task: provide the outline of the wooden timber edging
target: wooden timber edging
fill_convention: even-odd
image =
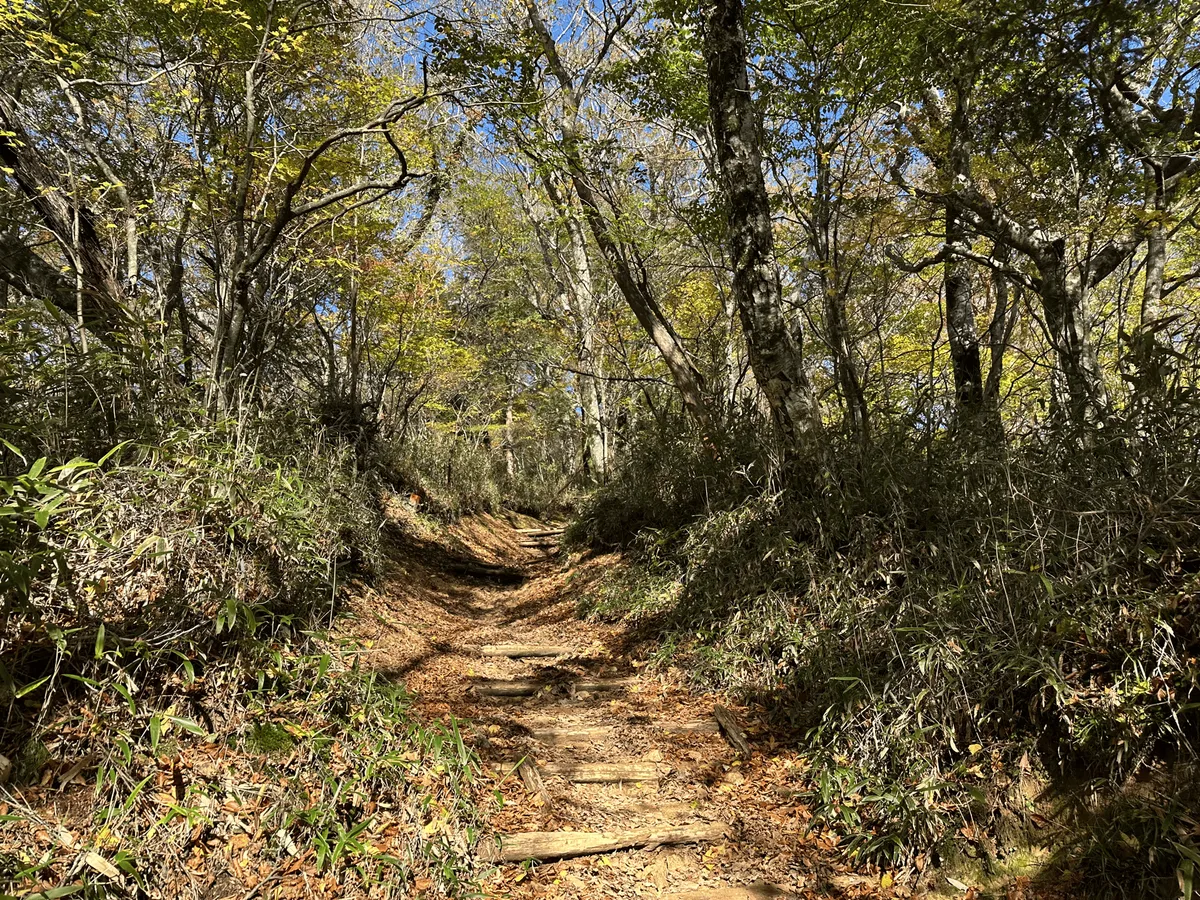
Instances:
[[[751,748],[747,738],[732,712],[721,705],[716,705],[713,711],[714,717],[719,725],[722,732],[728,741],[743,758],[749,758],[751,754]]]
[[[573,783],[587,784],[655,783],[670,771],[670,767],[660,764],[636,761],[611,763],[573,762],[547,762],[534,765],[539,774],[561,777]],[[509,772],[518,771],[528,788],[530,778],[520,768],[533,764],[528,758],[519,763],[499,763],[495,767],[498,772]]]
[[[563,646],[524,644],[498,644],[482,646],[480,652],[482,656],[491,657],[523,658],[534,657],[556,657],[569,655],[573,652],[573,648]]]
[[[474,692],[482,696],[505,697],[519,697],[532,696],[544,689],[552,689],[558,687],[566,687],[576,692],[599,692],[624,690],[637,682],[634,678],[618,678],[595,681],[579,681],[564,683],[549,682],[535,679],[481,679],[474,682],[472,686]]]
[[[709,842],[719,840],[725,836],[725,825],[696,824],[683,826],[636,829],[622,832],[525,832],[501,837],[500,847],[486,849],[483,854],[490,860],[497,862],[516,862],[532,859],[548,860],[569,858],[635,848],[651,849],[659,846]]]

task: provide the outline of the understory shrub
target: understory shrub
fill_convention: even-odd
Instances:
[[[380,564],[380,503],[370,474],[358,473],[351,448],[290,417],[215,422],[198,415],[178,425],[158,424],[151,440],[127,440],[96,461],[33,459],[14,442],[6,441],[0,485],[0,701],[8,711],[0,727],[0,750],[14,760],[16,793],[7,795],[0,821],[0,891],[183,891],[190,877],[209,868],[206,841],[215,837],[254,861],[248,879],[303,873],[337,895],[409,896],[418,882],[452,895],[471,891],[476,823],[472,786],[476,763],[453,726],[422,725],[403,690],[357,671],[355,654],[325,637],[350,581],[371,578]],[[67,843],[45,822],[61,788],[70,788],[74,772],[83,772],[97,814],[69,820],[73,838]],[[109,862],[79,869],[81,847]],[[238,822],[257,821],[259,831],[239,832]]]
[[[1132,412],[1106,430],[1103,441],[1084,447],[1055,434],[1025,434],[998,448],[957,436],[876,435],[869,453],[847,446],[823,458],[790,462],[787,475],[749,476],[755,469],[734,452],[707,458],[677,438],[663,438],[629,457],[640,470],[618,477],[592,497],[572,531],[576,539],[628,547],[629,566],[608,578],[585,603],[592,614],[633,616],[696,678],[755,699],[792,732],[820,775],[809,802],[847,834],[847,851],[860,858],[907,863],[946,849],[952,835],[984,856],[1001,854],[1036,817],[1057,810],[1059,846],[1086,848],[1060,862],[1117,894],[1146,895],[1174,882],[1200,849],[1194,792],[1171,792],[1194,774],[1200,717],[1200,489],[1195,480],[1200,431],[1195,415],[1178,414],[1148,430],[1145,414]],[[1171,796],[1166,827],[1121,826],[1121,809],[1136,824],[1162,796]],[[741,492],[703,495],[701,470],[724,466],[711,481],[746,485]],[[1069,862],[1083,857],[1120,862],[1090,869]]]
[[[514,458],[511,472],[504,450],[495,444],[476,441],[448,429],[428,426],[402,443],[383,441],[377,446],[373,463],[396,487],[414,491],[431,514],[449,521],[476,512],[496,512],[503,508],[538,517],[549,518],[570,510],[580,489],[580,473],[564,469],[547,454],[539,455],[534,447],[523,447],[519,458]]]

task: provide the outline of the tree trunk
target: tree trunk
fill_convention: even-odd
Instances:
[[[870,428],[868,408],[858,369],[853,360],[846,309],[846,295],[834,285],[825,283],[824,290],[827,342],[833,363],[835,379],[845,403],[846,426],[851,436],[860,444],[865,443],[869,436]],[[823,275],[822,282],[829,281]]]
[[[582,206],[584,217],[623,297],[658,350],[689,414],[695,419],[705,434],[712,433],[712,419],[708,407],[703,376],[692,362],[679,336],[666,318],[654,297],[645,268],[636,247],[613,234],[581,153],[578,123],[581,103],[575,82],[558,53],[558,48],[534,0],[525,0],[529,21],[540,42],[549,67],[560,87],[564,109],[561,120],[562,146],[571,183]]]
[[[566,269],[566,284],[569,304],[578,333],[578,356],[580,372],[576,375],[584,437],[584,452],[588,471],[595,480],[602,481],[606,478],[607,457],[600,378],[602,363],[597,346],[598,299],[595,289],[584,230],[576,207],[559,189],[552,176],[543,179],[550,200],[562,215],[567,238]]]
[[[688,411],[706,433],[711,433],[711,418],[708,408],[703,376],[691,361],[681,340],[655,300],[646,271],[635,248],[620,242],[613,236],[598,199],[583,172],[581,157],[571,149],[567,156],[572,169],[571,178],[593,235],[608,264],[619,289],[639,323],[655,345]],[[564,142],[573,145],[575,141],[564,136]]]
[[[82,284],[82,291],[77,295],[73,285],[68,286],[63,279],[50,277],[53,267],[22,247],[15,235],[5,235],[6,248],[0,263],[6,280],[23,290],[23,285],[38,290],[37,296],[48,299],[73,319],[81,320],[84,327],[102,337],[128,324],[129,318],[122,304],[124,291],[112,268],[112,262],[97,231],[91,210],[68,199],[74,195],[60,183],[60,178],[42,159],[37,150],[37,142],[29,136],[18,116],[15,103],[0,91],[0,166],[5,167],[45,226],[62,246]]]
[[[1108,398],[1101,368],[1091,338],[1091,326],[1087,303],[1088,290],[1085,276],[1067,263],[1064,246],[1059,242],[1053,253],[1043,256],[1039,262],[1042,285],[1043,310],[1057,360],[1052,386],[1054,406],[1058,413],[1075,427],[1089,430],[1102,424],[1108,413]]]
[[[995,422],[999,425],[999,410],[1001,399],[1001,386],[1004,370],[1004,358],[1019,312],[1019,293],[1015,296],[1007,278],[995,271],[992,276],[995,299],[994,309],[988,330],[989,366],[984,385],[984,402]],[[1016,286],[1015,290],[1019,292],[1021,287]]]
[[[973,303],[974,279],[973,264],[952,252],[944,264],[944,287],[947,327],[956,397],[956,407],[961,420],[973,421],[983,409],[983,383],[979,342]],[[971,173],[971,146],[969,130],[969,86],[965,78],[958,77],[955,86],[955,106],[950,118],[948,159],[950,176],[957,183],[961,178],[969,181]],[[969,247],[969,232],[961,214],[952,205],[945,209],[945,243],[949,249]]]
[[[579,398],[584,435],[584,448],[588,471],[594,480],[604,482],[606,475],[606,462],[605,443],[602,424],[602,414],[596,379],[584,375],[578,375],[576,379],[579,392]]]
[[[834,379],[844,404],[844,414],[847,431],[860,444],[866,443],[869,431],[868,409],[858,369],[853,360],[846,304],[847,287],[842,280],[837,230],[834,223],[834,207],[835,201],[830,168],[831,148],[818,142],[814,147],[816,175],[814,189],[814,208],[809,235],[812,250],[819,264],[819,277],[825,315],[825,341],[830,353],[834,371]],[[797,210],[797,217],[803,219]]]
[[[791,451],[812,439],[819,426],[819,411],[803,366],[802,337],[790,331],[783,315],[780,277],[775,258],[770,208],[763,175],[757,122],[749,86],[741,0],[715,0],[707,16],[704,46],[708,75],[708,89],[718,160],[728,204],[728,239],[733,267],[733,290],[755,377],[765,393],[777,431]]]
[[[514,415],[513,404],[515,391],[510,389],[507,401],[505,406],[504,453],[506,472],[507,476],[510,481],[516,477],[516,464],[513,428],[514,422]]]
[[[1156,186],[1161,183],[1161,178],[1155,177],[1156,187],[1153,200],[1153,221],[1149,226],[1146,239],[1145,278],[1141,314],[1141,324],[1145,326],[1158,318],[1161,313],[1167,252],[1167,236],[1164,221],[1167,203],[1162,191]]]

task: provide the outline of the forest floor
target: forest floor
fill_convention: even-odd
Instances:
[[[274,667],[294,673],[257,691],[245,688],[235,658],[162,690],[173,705],[150,719],[149,699],[96,688],[92,707],[78,699],[55,708],[31,776],[18,788],[0,789],[0,900],[7,869],[25,868],[18,896],[65,897],[98,882],[92,896],[179,896],[216,900],[310,896],[425,896],[480,887],[487,897],[739,900],[934,896],[1042,900],[1065,896],[1012,869],[980,879],[923,857],[900,871],[845,865],[845,836],[813,817],[807,805],[821,774],[761,709],[695,690],[683,671],[650,663],[655,644],[626,625],[581,620],[580,603],[601,577],[624,562],[615,554],[566,555],[558,546],[557,529],[522,517],[473,516],[449,528],[433,525],[395,499],[384,532],[386,567],[373,588],[357,584],[329,642],[339,673],[328,672],[329,654],[290,660],[273,649]],[[406,687],[399,706],[380,705],[380,678]],[[124,763],[93,748],[110,731],[126,750]],[[734,722],[734,740],[718,726],[717,714]],[[131,750],[146,726],[151,750]],[[479,771],[459,742],[460,735],[482,761]],[[381,862],[395,855],[407,881]],[[196,710],[208,727],[176,714]]]
[[[490,897],[664,897],[723,900],[775,897],[907,897],[940,889],[958,897],[982,896],[976,888],[955,884],[932,872],[852,871],[839,862],[839,834],[815,826],[801,797],[814,783],[806,760],[776,740],[754,708],[730,708],[753,745],[749,758],[741,758],[717,727],[713,709],[726,700],[692,691],[680,671],[649,669],[636,635],[619,625],[584,622],[577,615],[580,598],[599,575],[621,561],[611,554],[566,559],[552,535],[530,536],[540,522],[477,516],[445,532],[415,536],[411,527],[390,532],[389,567],[378,589],[356,600],[353,630],[369,667],[416,692],[418,712],[431,720],[459,719],[465,739],[484,759],[483,803],[492,831],[505,839],[483,886]],[[635,847],[553,860],[552,854],[578,852],[597,835]],[[485,655],[485,648],[517,644],[558,655],[529,658]],[[989,896],[1032,898],[1024,878]],[[525,852],[545,852],[543,864],[504,859]],[[495,845],[484,839],[481,854]]]

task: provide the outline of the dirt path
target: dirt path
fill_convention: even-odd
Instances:
[[[364,598],[359,633],[372,666],[418,693],[420,714],[430,718],[456,717],[488,766],[489,785],[504,801],[489,823],[501,841],[483,841],[480,851],[498,863],[486,887],[493,896],[745,898],[804,896],[866,896],[878,891],[878,878],[848,874],[834,863],[836,838],[809,830],[807,811],[794,795],[806,779],[804,761],[775,749],[745,711],[734,711],[757,745],[749,759],[742,759],[721,734],[713,717],[715,698],[690,693],[675,673],[649,673],[623,628],[582,622],[575,616],[579,595],[615,558],[603,556],[567,564],[553,535],[521,534],[545,525],[480,518],[457,527],[449,539],[392,533],[392,564],[380,593]],[[509,658],[512,644],[526,645],[522,651],[554,655]]]

